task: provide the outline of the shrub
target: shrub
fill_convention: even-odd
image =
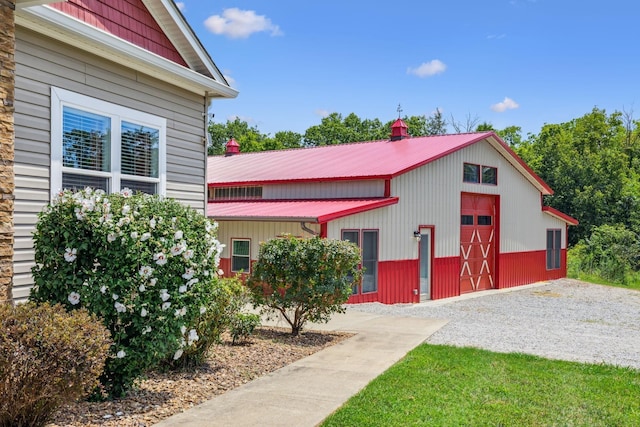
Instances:
[[[110,344],[109,333],[96,317],[85,310],[78,310],[68,313],[59,305],[26,303],[16,306],[0,305],[0,426],[43,426],[60,406],[85,396],[98,384],[98,377],[102,373]]]
[[[255,328],[259,326],[261,322],[261,319],[259,315],[254,313],[236,313],[230,320],[230,326],[229,330],[232,338],[232,345],[235,345],[242,341],[246,340],[254,332]]]
[[[192,326],[206,309],[206,294],[209,287],[214,286],[221,246],[215,237],[215,225],[198,212],[174,200],[123,191],[119,194],[106,194],[99,190],[86,189],[76,193],[64,191],[40,214],[34,238],[36,267],[32,268],[35,284],[30,297],[34,302],[50,301],[60,303],[70,309],[84,307],[99,316],[110,331],[114,340],[101,382],[107,394],[113,397],[124,395],[137,377],[170,355],[176,359],[200,338]]]
[[[361,273],[358,267],[360,260],[359,248],[351,242],[319,238],[303,239],[287,235],[282,238],[273,239],[261,245],[258,258],[248,281],[248,285],[251,290],[254,304],[261,307],[263,313],[280,313],[292,328],[292,334],[296,336],[307,321],[318,322],[327,322],[334,312],[344,312],[343,305],[351,294],[351,285],[360,281]]]
[[[637,271],[640,266],[640,246],[638,242],[638,235],[621,224],[618,225],[604,225],[594,228],[589,238],[581,241],[570,250],[570,257],[571,262],[569,266],[570,273],[575,275],[579,271],[591,274],[595,274],[607,280],[619,282],[626,285],[632,271]]]

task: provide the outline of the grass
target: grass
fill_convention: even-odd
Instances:
[[[406,357],[377,378],[323,422],[322,427],[337,426],[540,426],[640,426],[640,371],[628,368],[550,360],[530,355],[495,353],[478,349],[424,344],[408,353]]]
[[[604,285],[623,288],[627,289],[640,290],[640,273],[636,272],[632,273],[627,280],[626,285],[616,281],[612,281],[602,277],[596,274],[592,274],[580,271],[579,272],[573,271],[568,271],[567,276],[571,278],[587,282]]]

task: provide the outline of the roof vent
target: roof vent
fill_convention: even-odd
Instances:
[[[240,150],[240,146],[234,138],[231,138],[226,144],[225,156],[231,156],[237,154],[239,154]]]
[[[408,127],[402,119],[398,118],[391,126],[391,141],[395,141],[404,139],[409,137],[408,132]]]

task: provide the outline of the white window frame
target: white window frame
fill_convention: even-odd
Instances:
[[[62,173],[66,172],[109,178],[111,192],[119,192],[121,179],[129,179],[144,182],[157,183],[157,195],[166,196],[166,119],[146,113],[56,87],[51,87],[51,178],[50,189],[52,199],[62,188]],[[65,106],[111,118],[111,172],[89,171],[74,168],[64,167],[62,163],[63,135],[63,110]],[[154,128],[159,130],[158,164],[158,178],[125,175],[121,174],[121,124],[124,121]]]
[[[237,273],[241,272],[249,274],[251,271],[251,239],[245,238],[231,238],[231,246],[230,251],[231,255],[230,260],[230,268],[232,273]],[[234,253],[234,242],[248,242],[249,251],[248,255],[238,255]],[[234,257],[241,258],[248,258],[248,267],[246,271],[243,269],[238,270],[234,270]]]

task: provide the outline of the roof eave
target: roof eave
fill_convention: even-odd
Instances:
[[[109,60],[129,67],[166,82],[203,96],[223,98],[236,98],[238,91],[214,79],[155,54],[57,10],[47,6],[36,6],[19,10],[16,14],[15,19],[16,24]]]
[[[578,220],[556,209],[549,206],[543,206],[542,209],[543,212],[570,225],[576,226],[580,223]]]

